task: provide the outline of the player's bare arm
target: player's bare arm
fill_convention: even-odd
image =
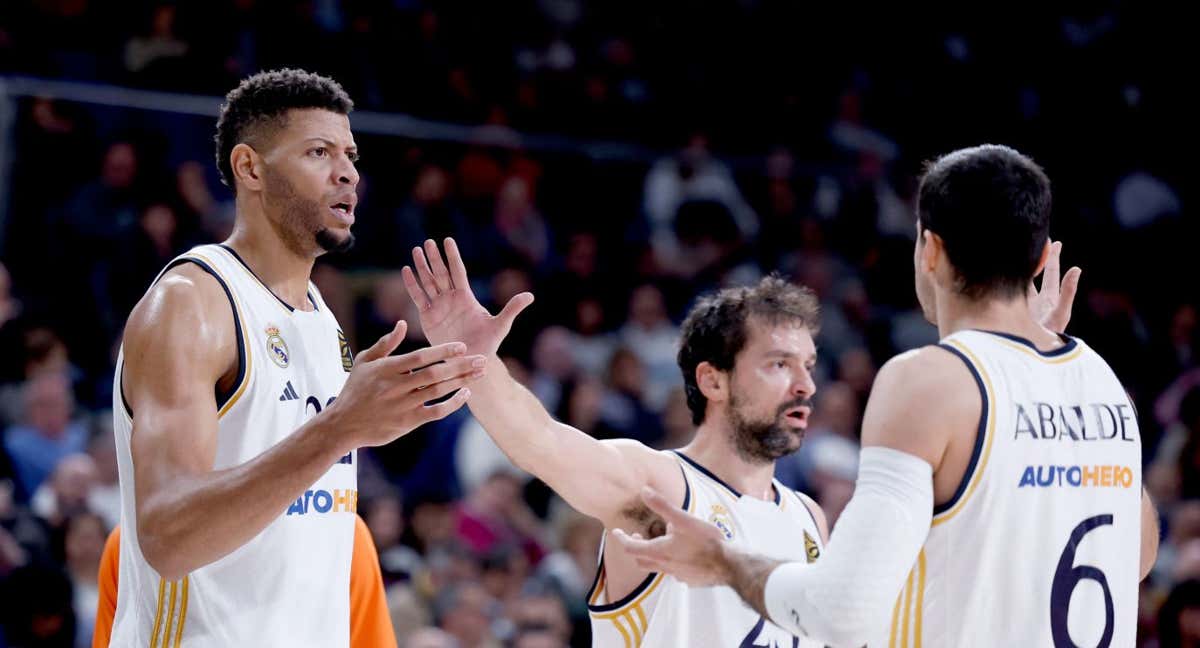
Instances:
[[[134,309],[126,329],[122,391],[133,413],[132,447],[138,536],[145,559],[164,578],[175,580],[234,551],[259,533],[341,457],[355,448],[383,444],[426,422],[442,417],[461,406],[470,394],[464,387],[483,372],[483,358],[466,355],[462,344],[446,344],[395,357],[387,357],[403,338],[403,323],[360,355],[337,402],[281,442],[244,465],[213,471],[219,416],[213,396],[215,386],[228,385],[237,368],[236,334],[229,303],[217,281],[197,267],[185,264],[168,272]],[[454,397],[436,406],[423,404],[459,390]]]
[[[408,292],[419,308],[422,326],[431,344],[454,339],[466,344],[469,352],[488,357],[488,375],[473,386],[468,406],[497,444],[516,465],[542,479],[576,509],[603,522],[607,527],[630,526],[650,532],[657,519],[650,515],[638,497],[643,486],[651,485],[673,501],[682,502],[685,486],[675,459],[631,440],[598,441],[580,431],[553,419],[538,400],[510,376],[495,354],[518,314],[532,303],[534,297],[527,292],[514,296],[495,317],[478,302],[471,290],[465,266],[453,238],[445,240],[445,259],[433,240],[413,250],[415,272],[408,266],[402,271]]]

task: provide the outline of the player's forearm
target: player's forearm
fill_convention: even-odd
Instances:
[[[512,377],[499,359],[491,356],[486,376],[472,385],[472,395],[468,402],[470,410],[501,450],[520,468],[541,477],[549,461],[553,461],[558,447],[557,424],[537,398]]]
[[[154,492],[140,494],[137,525],[139,541],[144,557],[165,579],[176,580],[198,568],[216,561],[247,543],[278,517],[349,450],[330,417],[318,417],[300,428],[290,436],[254,459],[236,467],[188,476],[163,476]]]
[[[749,606],[764,617],[769,617],[765,601],[765,589],[768,578],[774,569],[785,562],[746,553],[726,545],[719,556],[720,568],[724,575],[723,579],[743,600]]]

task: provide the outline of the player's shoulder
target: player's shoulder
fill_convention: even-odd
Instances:
[[[934,346],[927,346],[901,354],[888,362],[878,372],[866,410],[863,425],[863,444],[892,447],[923,458],[935,466],[955,432],[977,420],[982,406],[981,397],[967,365],[947,350]]]
[[[189,263],[180,263],[166,270],[147,291],[131,312],[126,325],[123,342],[129,358],[129,352],[143,347],[162,348],[191,348],[203,354],[232,345],[235,339],[234,318],[225,289],[217,278],[200,266]]]
[[[934,396],[959,390],[963,384],[963,377],[969,378],[971,374],[970,367],[950,349],[939,345],[928,345],[899,354],[888,361],[882,366],[876,378],[876,385],[886,386],[889,390],[902,392],[911,395],[923,395]],[[972,385],[969,379],[965,385]]]

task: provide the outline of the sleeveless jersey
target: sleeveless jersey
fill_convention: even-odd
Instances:
[[[173,582],[166,581],[144,560],[137,534],[133,461],[130,442],[136,411],[131,411],[122,394],[123,351],[118,360],[114,389],[114,420],[122,501],[118,599],[111,646],[214,648],[253,646],[266,648],[302,646],[345,647],[349,641],[349,578],[357,501],[356,453],[350,451],[254,538],[224,557]],[[220,283],[232,308],[238,344],[238,378],[228,393],[215,393],[219,418],[214,471],[246,463],[281,441],[331,403],[339,393],[353,364],[346,338],[315,287],[310,282],[307,311],[290,307],[271,292],[230,248],[218,245],[199,246],[175,259],[163,272],[184,263],[196,264]],[[241,498],[252,499],[258,495],[247,491],[226,504],[236,510]]]
[[[726,587],[693,588],[665,574],[652,573],[632,592],[618,601],[609,601],[602,558],[588,599],[594,648],[677,647],[704,648],[804,648],[821,644],[791,635],[747,606],[733,589]],[[684,510],[717,526],[729,542],[773,559],[815,561],[824,547],[815,518],[798,494],[774,480],[775,502],[744,496],[685,455],[676,452],[686,483]]]
[[[981,394],[983,406],[970,465],[952,500],[936,507],[929,536],[894,607],[886,638],[871,646],[953,647],[960,646],[1134,646],[1138,599],[1142,483],[1140,435],[1133,404],[1109,365],[1082,341],[1064,336],[1064,347],[1042,353],[1027,340],[1006,334],[969,330],[949,335],[939,345],[965,361]]]

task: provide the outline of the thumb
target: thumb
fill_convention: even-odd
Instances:
[[[497,316],[506,331],[510,329],[517,316],[534,301],[534,297],[532,293],[528,292],[522,292],[512,297]]]
[[[407,331],[407,323],[403,320],[398,320],[392,330],[380,338],[375,344],[359,353],[355,360],[355,364],[377,360],[388,356],[396,349],[403,340]]]

